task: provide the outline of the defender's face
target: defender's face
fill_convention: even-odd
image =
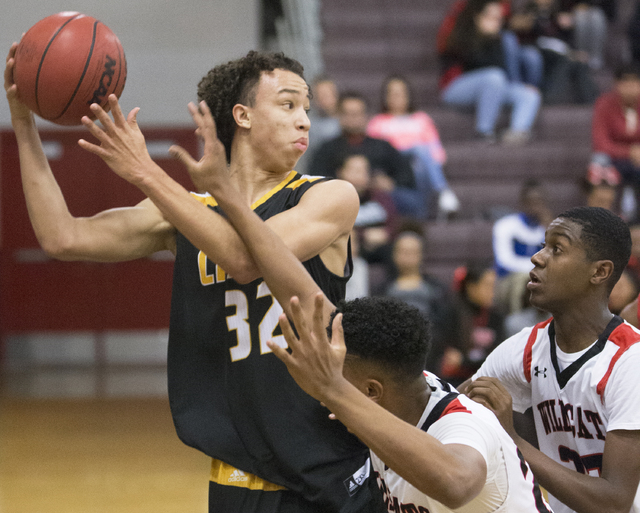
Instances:
[[[302,77],[292,72],[276,68],[273,72],[263,73],[256,89],[254,105],[249,109],[251,137],[252,145],[263,168],[279,172],[291,170],[308,147],[308,135],[310,124],[307,113],[310,105],[308,86]]]
[[[588,292],[591,278],[596,270],[595,262],[589,260],[581,239],[582,227],[577,223],[561,218],[557,218],[549,226],[546,232],[543,248],[531,258],[534,268],[530,274],[530,280],[527,287],[531,294],[530,301],[533,306],[553,314],[564,309],[574,301],[583,298]]]

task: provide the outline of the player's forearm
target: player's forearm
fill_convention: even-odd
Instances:
[[[523,456],[532,470],[539,484],[560,501],[578,513],[600,513],[604,511],[611,513],[628,513],[631,506],[630,501],[604,478],[591,476],[566,468],[547,456],[520,437],[512,435]]]
[[[66,249],[71,245],[74,234],[74,220],[69,211],[61,190],[52,172],[43,150],[39,135],[32,115],[29,119],[23,118],[14,121],[13,125],[18,145],[21,176],[26,203],[31,223],[37,238],[40,244],[48,255],[58,258],[64,257]]]
[[[458,508],[470,501],[480,492],[485,480],[465,458],[458,457],[454,451],[424,431],[403,421],[368,398],[345,380],[339,389],[334,389],[319,399],[328,407],[344,425],[359,438],[394,471],[422,492],[453,509]]]
[[[298,297],[304,310],[310,312],[313,307],[313,299],[320,290],[318,286],[299,260],[286,245],[283,241],[243,200],[232,184],[223,184],[215,192],[219,203],[230,221],[242,239],[272,293],[288,314],[290,298],[294,296]],[[326,300],[325,308],[328,312],[334,307]]]
[[[227,220],[198,201],[185,189],[155,164],[151,164],[145,175],[145,179],[136,184],[153,202],[171,224],[221,268],[239,282],[248,282],[260,276],[258,268],[239,235]]]

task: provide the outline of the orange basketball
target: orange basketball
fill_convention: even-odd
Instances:
[[[116,35],[104,24],[92,17],[75,12],[63,12],[45,18],[31,27],[21,39],[15,55],[14,78],[21,101],[42,118],[61,125],[79,125],[83,115],[91,116],[90,106],[93,102],[104,106],[107,102],[108,95],[112,93],[119,97],[124,87],[127,74],[126,60],[122,46]]]

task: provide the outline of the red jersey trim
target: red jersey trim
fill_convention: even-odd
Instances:
[[[612,358],[609,364],[607,371],[598,384],[596,390],[601,399],[604,403],[604,392],[610,376],[616,363],[625,352],[636,343],[640,342],[640,336],[629,326],[625,324],[622,324],[614,330],[609,338],[610,341],[618,346],[618,350]]]
[[[537,337],[539,330],[544,328],[551,322],[552,318],[550,318],[542,322],[535,325],[530,334],[524,351],[523,358],[523,368],[525,377],[527,382],[531,382],[531,373],[532,353],[532,349]]]
[[[456,398],[448,404],[440,416],[441,418],[448,414],[453,413],[473,413],[469,410]]]

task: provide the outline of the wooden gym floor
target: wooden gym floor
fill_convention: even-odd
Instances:
[[[49,398],[33,397],[16,392],[11,386],[12,377],[3,376],[0,392],[0,513],[206,513],[210,459],[179,442],[172,423],[166,394],[115,397],[97,396],[74,398],[49,392]]]

